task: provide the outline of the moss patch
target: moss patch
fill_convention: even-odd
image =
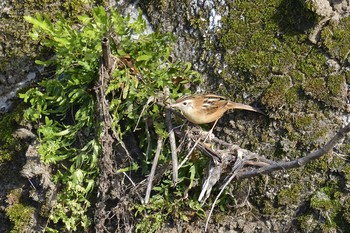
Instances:
[[[22,189],[13,189],[7,196],[7,201],[9,205],[6,209],[6,214],[10,220],[14,225],[11,231],[12,232],[25,232],[31,229],[26,229],[26,227],[30,225],[29,223],[33,220],[35,211],[35,208],[24,204],[20,203],[20,198],[22,191]]]
[[[291,186],[293,187],[280,190],[279,194],[278,195],[278,204],[281,205],[288,205],[291,203],[298,203],[300,200],[300,195],[301,189],[299,185],[293,185]]]
[[[330,75],[327,81],[323,78],[313,78],[305,81],[303,87],[306,94],[312,97],[317,100],[322,102],[332,107],[341,108],[345,105],[346,89],[345,77],[338,75]]]
[[[327,91],[326,84],[323,78],[314,78],[307,80],[304,84],[304,90],[306,93],[307,94],[315,98],[316,99],[323,101],[326,101],[328,96]]]
[[[272,77],[272,83],[268,89],[267,90],[262,99],[262,103],[269,106],[274,109],[283,107],[286,103],[286,93],[288,89],[291,85],[291,82],[290,77],[286,76],[274,76],[276,77]]]
[[[342,98],[346,97],[346,81],[344,76],[342,75],[331,75],[328,77],[327,84],[327,88],[332,96]]]
[[[28,223],[32,220],[34,216],[35,208],[30,206],[24,205],[19,203],[7,208],[6,213],[10,220],[14,225],[14,226],[11,231],[11,233],[20,232],[24,232]]]
[[[345,18],[339,22],[330,22],[328,26],[323,30],[322,29],[321,37],[323,41],[323,43],[329,54],[331,54],[331,55],[342,63],[349,62],[350,60],[349,52],[350,50],[350,17],[346,17],[348,18]]]
[[[13,136],[14,131],[18,128],[19,124],[22,120],[23,114],[23,105],[21,105],[18,107],[11,113],[4,114],[3,116],[0,116],[0,166],[14,158],[14,156],[20,152],[23,149],[20,142],[19,144],[17,139]]]

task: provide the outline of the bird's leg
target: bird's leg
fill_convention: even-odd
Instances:
[[[203,143],[205,143],[209,136],[212,134],[213,130],[215,127],[219,119],[217,119],[214,123],[212,127],[209,131],[204,140]]]

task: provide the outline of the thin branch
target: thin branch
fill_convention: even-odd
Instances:
[[[155,98],[154,96],[150,96],[147,101],[147,102],[144,106],[141,112],[134,128],[133,132],[135,132],[136,131],[140,121],[144,113],[149,106],[152,102],[155,102]]]
[[[95,227],[96,232],[105,231],[108,218],[111,212],[110,208],[108,208],[106,203],[113,198],[118,197],[119,198],[125,195],[125,189],[124,191],[120,180],[116,181],[119,177],[114,170],[117,165],[117,160],[120,161],[124,160],[124,156],[131,157],[125,144],[113,128],[113,119],[109,112],[109,103],[106,97],[106,91],[110,78],[110,73],[113,68],[113,59],[110,51],[109,38],[103,38],[101,42],[102,46],[103,59],[101,59],[101,63],[99,69],[99,77],[94,87],[94,90],[96,94],[97,115],[98,119],[101,123],[101,132],[99,140],[102,152],[99,161],[100,174],[98,180],[98,199],[96,205],[94,217]],[[114,150],[114,145],[118,146],[118,150]],[[123,222],[129,227],[126,221]],[[129,214],[125,212],[125,217]],[[113,197],[112,197],[111,193],[113,193]],[[124,203],[125,206],[128,205]]]
[[[146,158],[147,160],[150,154],[151,148],[151,136],[149,130],[148,122],[146,119],[145,124],[145,130],[147,141],[146,155]]]
[[[321,148],[316,151],[309,154],[304,157],[300,158],[296,160],[285,162],[286,161],[279,162],[275,162],[274,164],[257,169],[253,169],[248,171],[238,173],[237,175],[237,179],[240,179],[247,178],[263,174],[266,174],[271,173],[278,170],[284,170],[303,166],[311,161],[315,160],[321,157],[330,151],[340,140],[344,138],[346,134],[350,132],[350,124],[349,124],[344,127],[340,129],[339,130],[333,138]]]
[[[133,187],[137,186],[136,185],[133,181],[129,175],[128,176],[126,172],[123,172],[124,176],[126,176],[128,180],[129,180]]]
[[[277,162],[267,159],[262,156],[255,153],[250,152],[253,158],[259,162],[251,162],[246,161],[246,165],[263,166],[263,167],[257,169],[253,169],[246,171],[239,172],[237,175],[237,179],[247,178],[263,174],[268,174],[278,170],[283,170],[295,168],[300,167],[308,163],[313,160],[317,159],[321,157],[327,153],[350,131],[350,123],[348,125],[340,129],[333,138],[320,149],[307,155],[307,156],[291,161],[285,161]],[[218,138],[214,137],[211,140],[225,147],[235,148],[235,146]],[[197,128],[193,128],[190,130],[198,133],[196,134],[202,135],[206,135],[208,134]],[[195,140],[193,135],[189,137],[193,140]],[[182,132],[176,132],[177,134],[182,135]],[[218,155],[217,152],[213,154]],[[198,149],[203,149],[199,147]]]
[[[285,161],[275,162],[255,153],[240,148],[236,145],[230,144],[215,137],[210,140],[218,145],[226,147],[226,152],[234,154],[237,152],[236,161],[232,169],[231,175],[224,181],[224,185],[220,188],[220,192],[216,197],[210,211],[206,222],[205,231],[207,230],[208,224],[214,208],[217,201],[224,190],[232,181],[234,179],[242,179],[264,174],[269,174],[275,171],[282,170],[286,170],[303,166],[306,164],[323,156],[332,150],[337,143],[344,138],[346,134],[350,132],[350,123],[344,127],[339,129],[335,136],[321,148],[305,156],[293,161]],[[214,151],[206,147],[199,142],[203,137],[204,132],[200,129],[192,128],[186,138],[195,142],[193,146],[183,162],[179,165],[179,169],[183,165],[189,155],[194,149],[196,147],[206,154],[214,158],[215,157],[214,161],[218,163],[222,166],[223,165],[222,156],[223,151]],[[261,166],[261,168],[253,169],[247,171],[243,171],[243,166]],[[203,186],[201,197],[204,196],[204,191],[210,193],[209,187],[209,183]],[[177,129],[175,132],[179,137],[184,137],[184,133]],[[246,153],[247,156],[242,157],[242,153]],[[221,160],[217,160],[217,158],[221,158]]]
[[[159,136],[157,143],[157,147],[154,159],[152,165],[151,171],[149,176],[147,188],[144,202],[146,205],[149,201],[150,195],[152,187],[152,184],[156,169],[160,154],[162,149],[163,143],[163,139]]]
[[[171,121],[171,112],[170,108],[167,108],[166,111],[166,124],[169,135],[169,139],[171,151],[172,159],[172,178],[173,184],[175,187],[178,181],[178,160],[176,142],[175,135],[173,129],[173,127]],[[171,104],[169,103],[170,95],[170,91],[168,87],[166,87],[164,92],[164,96],[166,105]]]
[[[176,186],[176,185],[178,181],[178,160],[176,142],[175,135],[173,129],[171,121],[171,112],[168,110],[166,110],[166,121],[167,129],[169,133],[169,139],[171,151],[172,158],[172,162],[173,178],[172,176],[174,186]]]
[[[210,135],[212,135],[214,129],[218,121],[218,119],[216,120],[215,121],[212,127],[207,134],[207,135],[203,141],[203,143],[205,143],[209,136]]]

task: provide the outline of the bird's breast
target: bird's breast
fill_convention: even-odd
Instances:
[[[202,111],[198,111],[198,112],[187,113],[183,113],[186,118],[191,122],[197,124],[204,124],[213,122],[220,118],[223,115],[224,111],[218,111],[214,113],[209,114]]]

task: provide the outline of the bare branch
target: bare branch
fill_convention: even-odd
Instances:
[[[280,162],[276,162],[271,165],[263,167],[258,169],[254,169],[247,171],[238,173],[237,175],[237,179],[240,179],[247,178],[263,174],[266,174],[271,173],[278,170],[284,170],[303,166],[313,160],[317,159],[321,157],[330,151],[340,140],[344,138],[346,134],[350,132],[350,124],[349,124],[344,127],[340,129],[332,139],[321,148],[320,149],[305,156],[296,160],[286,162],[284,161]]]
[[[175,136],[171,122],[171,112],[168,110],[166,110],[166,121],[167,129],[169,133],[169,140],[171,149],[172,159],[173,181],[175,187],[178,181],[178,160],[176,143]]]
[[[149,201],[150,195],[152,187],[152,184],[156,169],[160,154],[162,149],[163,143],[163,139],[159,136],[157,143],[157,147],[154,159],[152,165],[151,171],[149,176],[147,188],[144,202],[146,205]]]
[[[173,174],[172,181],[173,179],[173,184],[175,187],[178,181],[178,160],[176,142],[175,135],[173,129],[173,127],[171,121],[171,112],[169,108],[167,108],[166,111],[166,124],[169,135],[169,140],[171,149],[172,159],[172,170]],[[170,92],[168,86],[167,88],[166,86],[164,95],[166,104],[169,104],[169,98]]]

